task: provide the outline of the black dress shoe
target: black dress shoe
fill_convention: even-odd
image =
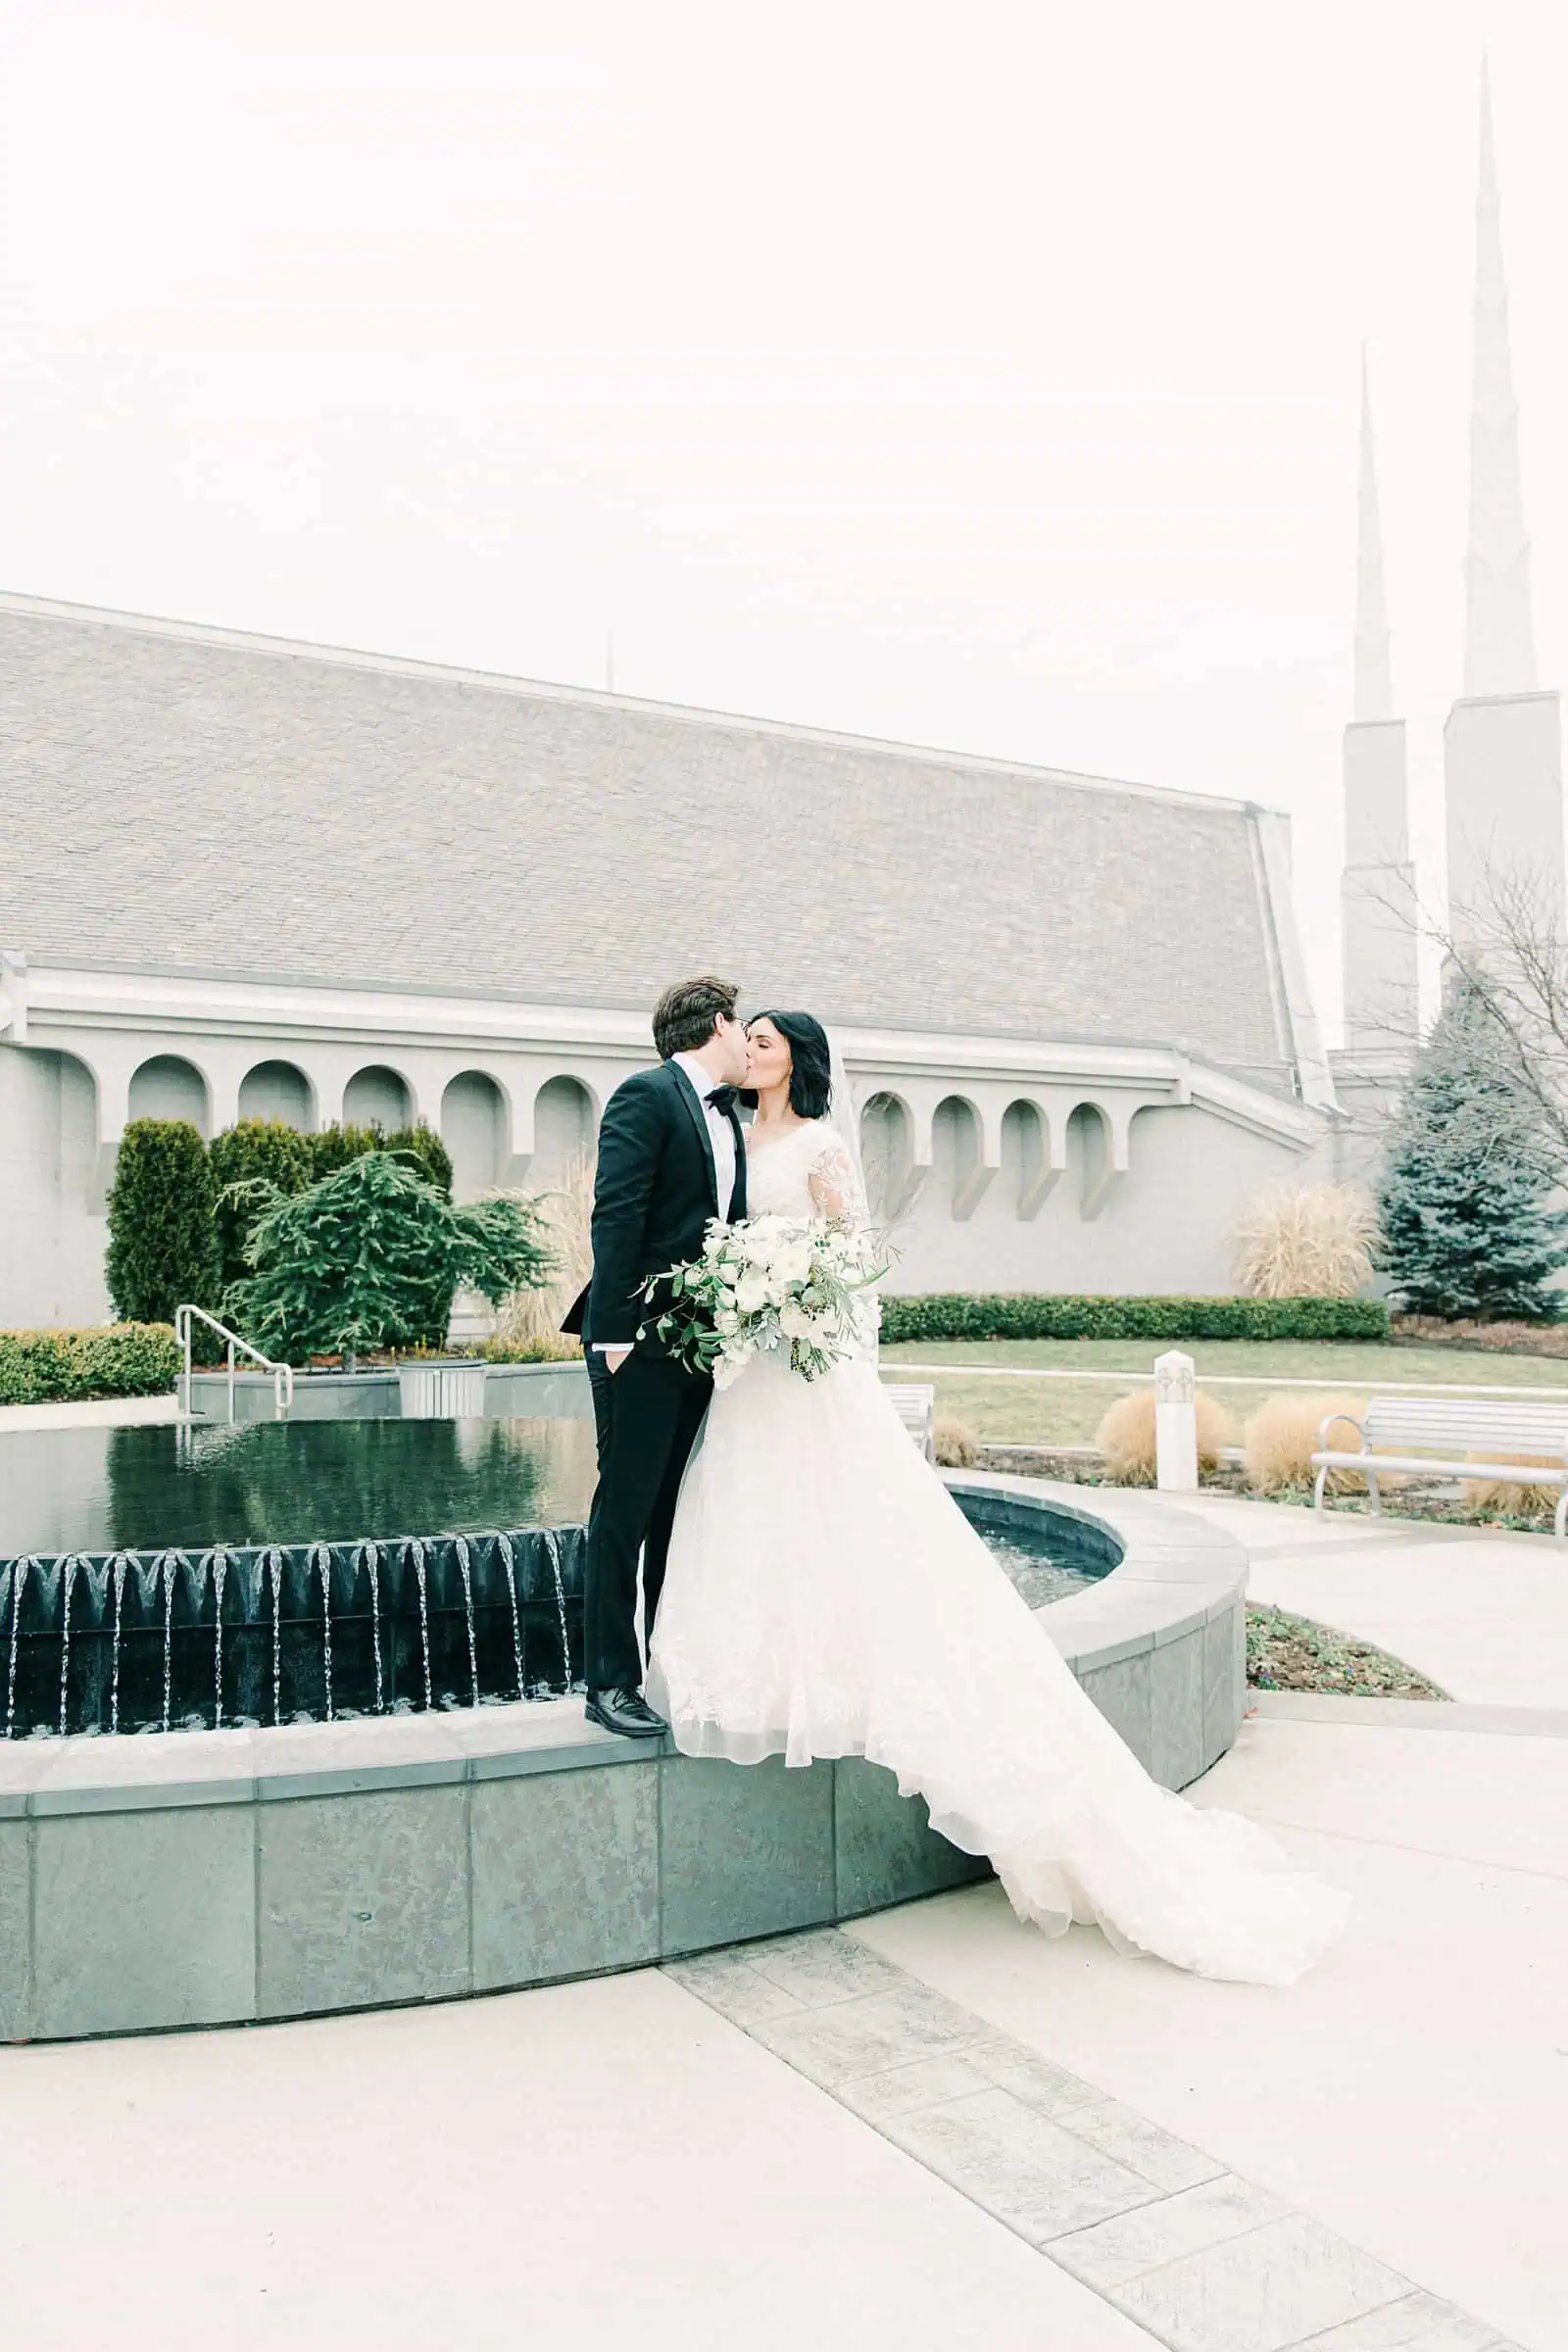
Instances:
[[[656,1739],[667,1734],[668,1725],[647,1702],[639,1690],[622,1688],[588,1691],[585,1702],[585,1719],[614,1734],[633,1739]]]

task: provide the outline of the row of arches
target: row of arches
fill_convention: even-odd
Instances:
[[[512,1157],[512,1107],[500,1084],[485,1071],[469,1070],[453,1075],[441,1092],[436,1125],[453,1160],[455,1192],[469,1199],[509,1179]],[[574,1157],[592,1148],[599,1108],[591,1090],[578,1079],[563,1075],[550,1078],[539,1087],[533,1101],[533,1151],[528,1163],[528,1180],[547,1183],[563,1175]],[[212,1092],[200,1067],[180,1055],[163,1054],[146,1059],[130,1076],[126,1116],[184,1119],[210,1137],[213,1129]],[[239,1118],[278,1119],[306,1134],[328,1122],[307,1071],[287,1060],[270,1058],[255,1064],[240,1081],[237,1098]],[[332,1113],[344,1123],[393,1131],[413,1124],[417,1113],[414,1092],[405,1076],[390,1065],[370,1064],[352,1073]]]
[[[1057,1108],[1054,1118],[1028,1097],[1007,1102],[990,1134],[980,1108],[967,1096],[946,1096],[931,1112],[925,1158],[910,1104],[898,1095],[884,1090],[872,1096],[861,1112],[860,1141],[873,1215],[888,1223],[910,1211],[917,1196],[930,1195],[959,1220],[969,1218],[992,1189],[1017,1218],[1028,1221],[1037,1215],[1060,1180],[1075,1177],[1081,1214],[1096,1216],[1126,1167],[1130,1116],[1118,1124],[1102,1104],[1089,1100]]]
[[[859,1136],[874,1215],[890,1224],[910,1213],[919,1199],[959,1221],[971,1217],[984,1198],[1017,1219],[1031,1220],[1065,1177],[1084,1216],[1096,1217],[1126,1169],[1134,1101],[1116,1104],[1063,1096],[1003,1100],[1003,1089],[991,1089],[978,1101],[955,1092],[932,1103],[929,1084],[922,1095],[882,1088],[869,1097],[859,1114]],[[326,1104],[305,1067],[271,1055],[252,1064],[226,1099],[240,1117],[276,1118],[309,1133],[329,1119],[393,1131],[423,1115],[438,1129],[453,1160],[455,1189],[466,1200],[509,1181],[548,1186],[594,1145],[600,1105],[593,1089],[576,1076],[558,1074],[533,1084],[531,1142],[517,1151],[514,1100],[496,1077],[481,1069],[459,1070],[419,1102],[406,1075],[391,1064],[367,1063],[336,1084]],[[140,1062],[129,1078],[126,1115],[187,1119],[205,1135],[213,1132],[213,1091],[200,1066],[182,1055],[163,1054]]]

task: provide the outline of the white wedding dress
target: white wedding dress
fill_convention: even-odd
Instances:
[[[774,1355],[760,1355],[713,1400],[682,1488],[654,1632],[648,1690],[682,1752],[750,1764],[778,1753],[791,1765],[858,1753],[894,1771],[903,1792],[923,1794],[934,1826],[962,1849],[990,1857],[1017,1913],[1056,1936],[1073,1921],[1098,1923],[1113,1945],[1212,1977],[1285,1985],[1308,1968],[1343,1923],[1348,1898],[1295,1866],[1267,1835],[1240,1816],[1194,1807],[1156,1786],[1086,1695],[1042,1627],[905,1432],[867,1352],[808,1383]],[[815,1120],[750,1153],[749,1207],[753,1213],[863,1215],[851,1154],[828,1123]]]

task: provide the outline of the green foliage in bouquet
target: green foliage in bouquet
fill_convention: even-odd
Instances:
[[[764,1215],[730,1225],[710,1224],[702,1256],[650,1279],[643,1296],[662,1309],[642,1331],[654,1331],[669,1354],[725,1388],[759,1352],[775,1353],[808,1381],[821,1376],[867,1339],[874,1327],[875,1305],[864,1293],[887,1269],[876,1259],[872,1238],[822,1219],[803,1220]]]
[[[247,1248],[254,1273],[232,1286],[224,1304],[253,1344],[295,1363],[324,1352],[350,1357],[374,1348],[441,1347],[445,1340],[455,1291],[468,1287],[491,1299],[549,1281],[553,1265],[535,1204],[500,1198],[457,1208],[400,1153],[376,1151],[361,1154],[294,1198],[265,1185],[251,1195],[260,1212]]]

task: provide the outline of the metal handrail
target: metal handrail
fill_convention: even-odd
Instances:
[[[198,1317],[227,1343],[227,1396],[229,1424],[235,1421],[235,1352],[237,1348],[273,1377],[275,1418],[281,1418],[292,1408],[294,1385],[293,1367],[271,1359],[200,1306],[187,1301],[176,1306],[174,1321],[175,1340],[183,1348],[184,1369],[180,1388],[181,1409],[186,1420],[191,1417],[191,1392],[192,1374],[191,1318]]]

